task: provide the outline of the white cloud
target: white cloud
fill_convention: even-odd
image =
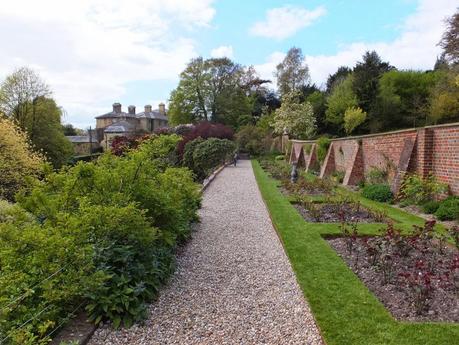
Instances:
[[[365,51],[372,50],[376,50],[383,60],[388,61],[393,65],[400,69],[432,69],[437,56],[441,54],[441,48],[437,45],[440,40],[445,28],[444,19],[454,13],[457,4],[450,0],[421,0],[415,13],[406,18],[402,26],[401,34],[394,40],[390,42],[357,42],[344,46],[336,55],[328,55],[306,56],[306,61],[309,65],[312,80],[319,84],[325,82],[328,75],[335,72],[339,66],[344,65],[352,67],[356,62],[360,60]]]
[[[210,54],[212,58],[219,58],[226,57],[232,59],[234,56],[233,51],[233,47],[231,46],[220,46],[212,50]]]
[[[252,35],[281,40],[291,36],[303,28],[309,26],[317,19],[326,13],[325,7],[321,6],[311,11],[301,7],[288,5],[283,7],[270,9],[266,13],[266,18],[262,21],[257,22],[251,27],[249,31]]]
[[[91,0],[66,1],[56,0],[16,0],[3,3],[0,7],[0,39],[2,46],[0,53],[0,79],[17,67],[26,65],[37,69],[55,91],[55,96],[59,104],[65,108],[68,114],[67,121],[75,123],[88,124],[94,122],[93,118],[102,107],[112,103],[125,93],[125,83],[139,80],[176,80],[178,75],[190,58],[196,56],[195,42],[187,37],[190,32],[199,28],[210,26],[215,13],[211,0],[190,0],[185,2],[178,0],[102,0],[95,2]]]
[[[278,64],[285,58],[286,54],[282,52],[274,52],[268,57],[264,63],[260,64],[254,65],[254,67],[261,79],[267,79],[273,81],[269,85],[270,88],[277,88],[276,80],[274,77],[274,73]]]
[[[384,61],[388,61],[399,69],[432,69],[436,59],[441,52],[441,48],[437,45],[445,28],[443,20],[454,13],[457,4],[450,0],[421,0],[415,12],[404,20],[401,26],[401,34],[395,39],[388,42],[356,42],[342,46],[335,55],[306,55],[305,60],[309,67],[312,81],[319,85],[324,84],[329,74],[334,73],[339,66],[346,66],[353,67],[357,61],[361,60],[363,54],[369,50],[375,50]],[[272,74],[275,69],[275,63],[261,65],[266,71],[270,68]]]

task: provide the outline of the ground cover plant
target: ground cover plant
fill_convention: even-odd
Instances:
[[[437,322],[410,323],[396,321],[386,309],[322,237],[342,235],[338,224],[306,223],[287,198],[279,192],[278,182],[269,177],[257,162],[253,161],[254,172],[263,197],[296,275],[299,283],[310,305],[325,341],[328,345],[357,344],[437,345],[453,343],[459,336],[459,328],[457,324]],[[414,225],[423,226],[423,219],[388,205],[357,196],[364,206],[387,212],[388,217],[398,222],[397,226],[403,234],[411,233]],[[380,224],[369,224],[357,223],[356,228],[358,236],[373,236],[379,234]],[[435,226],[437,232],[441,227]],[[341,190],[340,193],[350,193]]]
[[[102,155],[97,161],[77,164],[47,175],[43,181],[37,181],[32,189],[18,196],[18,205],[1,207],[0,240],[0,260],[1,264],[0,285],[0,331],[2,344],[46,344],[49,336],[75,309],[85,307],[94,323],[109,319],[116,328],[121,325],[128,326],[142,319],[146,311],[146,304],[157,296],[159,290],[173,270],[175,248],[190,236],[190,223],[197,220],[197,212],[200,202],[200,186],[193,181],[192,173],[189,169],[176,166],[175,151],[181,137],[174,135],[151,136],[135,149],[129,150],[120,156],[109,153]]]

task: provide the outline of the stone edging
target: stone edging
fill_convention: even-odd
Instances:
[[[202,193],[210,184],[216,177],[227,165],[226,163],[219,167],[210,175],[204,180],[202,185],[201,189]]]

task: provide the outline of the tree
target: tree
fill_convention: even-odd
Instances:
[[[429,103],[431,91],[439,76],[438,72],[404,71],[393,70],[386,73],[380,78],[376,105],[373,110],[373,116],[369,124],[372,132],[378,131],[421,126],[425,125],[429,112]]]
[[[434,124],[455,121],[459,121],[459,89],[458,74],[454,72],[454,69],[451,69],[438,72],[438,78],[437,82],[431,91],[429,122]]]
[[[355,129],[365,121],[366,117],[366,112],[362,111],[362,109],[358,107],[350,107],[345,111],[344,118],[344,128],[345,130],[348,135],[352,133]]]
[[[327,100],[327,109],[325,115],[326,122],[330,124],[334,129],[336,134],[341,134],[342,132],[344,121],[344,115],[347,109],[349,108],[358,106],[358,101],[356,96],[353,90],[353,74],[350,74],[343,80],[336,84],[333,88],[332,92]]]
[[[188,123],[195,123],[203,120],[222,123],[237,128],[239,124],[239,117],[251,115],[252,105],[247,98],[251,90],[266,82],[253,75],[253,70],[246,70],[240,65],[233,62],[227,58],[210,59],[204,60],[200,57],[190,61],[185,70],[181,73],[178,87],[172,91],[170,101],[170,113],[173,124]]]
[[[26,67],[21,67],[8,76],[6,78],[0,87],[0,110],[7,116],[15,120],[24,131],[27,125],[33,126],[34,117],[32,120],[32,125],[30,117],[33,113],[34,101],[40,97],[51,97],[51,92],[49,86],[45,83],[35,71]]]
[[[17,70],[12,74],[7,77],[0,87],[0,107],[8,118],[13,119],[28,136],[35,149],[42,150],[49,161],[57,169],[67,162],[73,153],[73,148],[71,144],[64,135],[61,122],[62,114],[62,109],[57,106],[54,100],[50,98],[51,92],[48,86],[40,79],[39,75],[29,68],[24,67]]]
[[[71,136],[84,135],[85,131],[81,129],[75,127],[71,124],[63,124],[62,127],[63,134],[66,136]]]
[[[375,51],[370,52],[366,52],[363,57],[363,61],[356,64],[353,71],[353,91],[357,97],[359,106],[369,114],[373,105],[377,95],[379,78],[386,72],[393,69],[387,62],[383,62],[379,56]]]
[[[25,132],[21,130],[18,126],[14,124],[13,120],[0,116],[0,197],[10,201],[14,201],[14,194],[22,188],[27,186],[28,179],[40,176],[43,172],[45,160],[41,154],[34,151]]]
[[[309,102],[300,103],[300,95],[296,92],[290,92],[283,96],[281,107],[275,111],[273,125],[275,133],[280,135],[286,132],[293,138],[300,139],[309,139],[315,134],[316,128],[316,122],[312,106]]]
[[[326,91],[329,95],[330,94],[334,86],[339,83],[347,77],[352,71],[349,67],[345,66],[340,66],[336,72],[335,73],[328,76],[326,84]]]
[[[326,103],[326,95],[324,91],[317,90],[307,96],[305,101],[310,103],[312,105],[315,118],[316,118],[317,132],[322,133],[327,132],[328,128],[325,118],[325,113],[327,108]]]
[[[452,16],[446,20],[447,28],[443,35],[439,45],[443,48],[445,56],[450,63],[455,64],[459,64],[459,11],[455,11],[457,12]]]
[[[277,79],[277,83],[280,94],[283,96],[293,91],[297,91],[309,84],[310,79],[308,66],[304,61],[304,57],[300,48],[292,47],[287,53],[287,54],[283,61],[277,65],[275,75]]]

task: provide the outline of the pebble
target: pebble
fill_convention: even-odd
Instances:
[[[261,196],[249,161],[241,160],[236,167],[226,167],[204,192],[202,208],[199,212],[201,221],[196,227],[193,237],[177,258],[177,269],[170,282],[162,291],[159,299],[150,305],[148,319],[143,323],[127,329],[114,330],[108,324],[99,328],[90,341],[89,345],[113,344],[118,345],[136,344],[140,345],[165,344],[323,344],[318,328],[297,282],[288,259],[273,227]]]

